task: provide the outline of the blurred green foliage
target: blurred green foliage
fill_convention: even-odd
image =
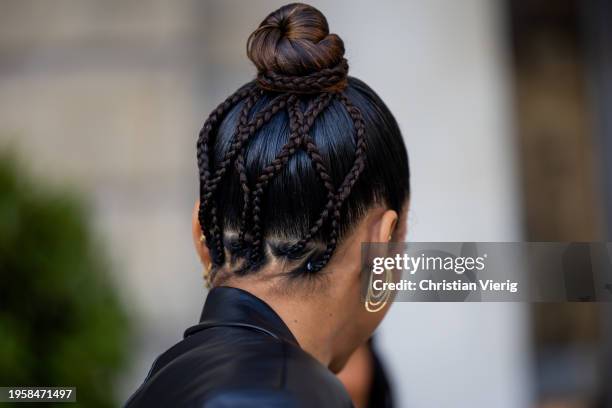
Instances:
[[[18,163],[12,154],[0,152],[0,386],[77,386],[77,403],[70,406],[99,407],[117,406],[113,390],[116,377],[126,361],[129,328],[127,316],[118,299],[109,276],[109,265],[92,235],[85,206],[77,196],[63,191],[55,191],[34,180]]]

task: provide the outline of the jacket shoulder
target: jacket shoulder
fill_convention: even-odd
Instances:
[[[156,405],[182,407],[264,407],[351,407],[350,399],[343,386],[331,372],[298,346],[259,333],[223,328],[211,328],[201,335],[180,343],[161,356],[142,386],[128,403],[128,407],[135,407]]]

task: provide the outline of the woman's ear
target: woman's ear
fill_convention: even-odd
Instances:
[[[367,228],[367,233],[368,235],[364,242],[376,242],[385,243],[390,241],[394,236],[395,229],[398,221],[398,215],[396,211],[382,208],[379,208],[371,211],[369,226]]]
[[[392,239],[393,241],[400,242],[405,240],[408,228],[408,221],[407,223],[408,212],[410,205],[410,200],[408,199],[404,204],[397,220],[395,228]]]
[[[380,220],[380,226],[378,232],[378,242],[387,242],[391,241],[394,232],[397,225],[398,219],[398,215],[396,211],[392,210],[386,210],[383,214]]]
[[[211,261],[210,253],[208,248],[206,244],[202,239],[203,235],[199,221],[198,217],[199,207],[199,200],[197,200],[193,209],[192,214],[192,236],[195,248],[200,260],[203,265],[210,265]]]

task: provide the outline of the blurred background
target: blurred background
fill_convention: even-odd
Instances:
[[[190,234],[191,210],[197,195],[195,137],[210,109],[256,73],[245,55],[246,38],[267,14],[285,2],[266,0],[169,1],[165,0],[0,0],[0,343],[0,385],[77,385],[81,406],[116,406],[137,388],[157,355],[181,339],[183,330],[197,321],[205,293]],[[343,37],[352,75],[363,79],[381,95],[401,125],[410,157],[413,188],[408,240],[419,241],[612,241],[612,3],[605,0],[523,0],[333,1],[311,1],[327,16],[332,30]],[[400,407],[612,407],[612,308],[607,304],[397,303],[379,330],[378,345]]]

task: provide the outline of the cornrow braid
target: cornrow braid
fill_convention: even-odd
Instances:
[[[238,246],[234,249],[238,250],[244,248],[244,235],[247,228],[248,227],[247,222],[248,213],[250,205],[250,191],[248,179],[246,172],[244,155],[245,147],[246,146],[242,145],[236,157],[235,163],[237,172],[238,172],[240,185],[243,192],[243,200],[244,204],[241,216],[241,224],[239,228],[240,233],[239,235]],[[243,121],[239,122],[239,127],[245,129],[249,126],[246,116]]]
[[[322,95],[314,101],[311,108],[305,116],[305,123],[302,132],[302,139],[307,153],[311,159],[318,174],[325,187],[329,192],[333,192],[334,186],[332,179],[324,163],[321,155],[313,139],[309,134],[309,132],[313,125],[316,118],[323,110],[329,106],[334,94],[328,93]]]
[[[226,154],[222,162],[217,166],[217,170],[206,187],[203,202],[205,207],[210,207],[210,223],[208,226],[212,239],[211,245],[215,246],[215,251],[213,254],[214,263],[218,265],[223,264],[225,255],[223,235],[223,231],[217,215],[217,206],[213,197],[214,192],[218,184],[221,180],[231,162],[232,158],[241,147],[237,145],[236,139],[240,140],[245,137],[244,133],[244,129],[247,124],[249,113],[260,95],[260,91],[254,88],[247,96],[239,115],[239,125],[235,131],[232,145],[236,150],[230,149]]]
[[[207,244],[210,249],[214,249],[213,264],[218,265],[223,265],[225,255],[222,229],[217,214],[217,209],[213,198],[217,188],[223,177],[231,166],[234,159],[238,154],[247,140],[254,134],[277,113],[285,107],[289,95],[280,95],[275,98],[263,109],[256,114],[250,121],[246,122],[245,120],[253,106],[262,93],[260,89],[255,88],[246,94],[246,99],[239,115],[239,125],[234,134],[230,148],[216,167],[215,173],[208,177],[201,195],[200,211],[208,208],[208,216],[201,217],[200,223],[203,230],[208,231]]]
[[[242,250],[245,245],[245,236],[248,225],[248,218],[250,206],[250,200],[251,190],[249,187],[249,181],[246,172],[244,154],[244,147],[243,147],[236,159],[236,169],[239,175],[239,180],[242,192],[243,192],[243,206],[241,214],[241,219],[239,229],[239,235],[237,244],[234,250]]]
[[[331,92],[338,91],[346,87],[346,81],[348,70],[348,63],[344,58],[335,66],[330,68],[326,68],[308,75],[297,76],[280,74],[273,71],[264,71],[259,73],[257,79],[258,85],[263,89],[279,92],[289,92],[310,94],[324,92]]]
[[[242,128],[250,134],[254,134],[262,126],[270,121],[273,116],[288,105],[293,104],[296,99],[295,95],[283,94],[284,95],[278,96],[253,118],[250,123]],[[245,245],[245,237],[248,227],[248,221],[247,219],[250,207],[250,203],[252,200],[250,196],[251,189],[249,188],[248,181],[244,167],[244,157],[238,157],[237,163],[239,173],[241,188],[243,192],[243,205],[241,219],[240,230],[238,236],[238,249],[243,249]],[[241,146],[241,155],[244,155],[244,146]]]
[[[198,218],[202,231],[206,238],[206,242],[210,242],[212,235],[206,226],[206,210],[208,206],[203,204],[202,198],[204,198],[211,174],[209,154],[212,133],[216,129],[226,113],[241,100],[251,93],[253,89],[256,89],[254,83],[250,83],[230,96],[217,107],[208,117],[199,133],[196,146],[197,150],[197,160],[200,176],[200,205],[198,211]]]
[[[323,225],[333,204],[333,199],[336,189],[321,156],[318,148],[314,141],[306,130],[303,135],[303,142],[307,153],[313,163],[319,177],[327,190],[328,202],[318,219],[306,235],[295,244],[286,250],[288,256],[293,257],[301,253],[306,245],[320,229]],[[317,115],[325,109],[329,104],[334,94],[327,93],[320,101],[315,101],[316,111],[314,108],[312,113],[307,118],[307,125],[309,131]]]
[[[278,112],[284,108],[288,100],[295,98],[291,95],[283,94],[273,99],[265,108],[260,111],[248,122],[248,117],[252,108],[262,94],[262,90],[256,87],[251,87],[239,92],[236,96],[228,98],[232,103],[224,107],[223,111],[214,111],[215,119],[226,113],[229,107],[235,105],[241,98],[245,100],[239,115],[239,124],[234,133],[230,147],[223,158],[218,164],[214,173],[210,172],[209,165],[210,161],[207,143],[198,144],[199,148],[199,156],[203,157],[200,168],[200,205],[198,217],[201,227],[205,234],[208,247],[212,250],[213,266],[221,266],[225,261],[225,249],[223,237],[223,229],[217,213],[214,196],[216,190],[223,177],[231,166],[233,161],[240,153],[246,141],[253,135]],[[246,177],[246,171],[239,174],[244,190],[248,189]],[[239,170],[243,161],[238,160]]]
[[[290,134],[288,142],[282,147],[279,153],[271,163],[265,166],[254,187],[253,198],[252,228],[251,233],[252,239],[250,256],[247,268],[255,265],[261,260],[263,249],[262,229],[260,216],[261,212],[261,202],[264,189],[272,178],[281,170],[295,152],[301,141],[301,128],[303,121],[303,114],[299,106],[300,101],[296,99],[288,107],[289,124]]]
[[[340,210],[346,199],[357,181],[365,166],[366,158],[365,153],[366,149],[365,134],[365,123],[362,115],[358,108],[354,106],[345,94],[338,94],[337,97],[346,108],[353,121],[355,133],[354,137],[356,145],[354,164],[339,188],[336,196],[332,214],[330,238],[324,253],[316,263],[307,265],[307,270],[313,274],[323,268],[330,260],[337,245],[338,229],[338,224],[341,216]]]

